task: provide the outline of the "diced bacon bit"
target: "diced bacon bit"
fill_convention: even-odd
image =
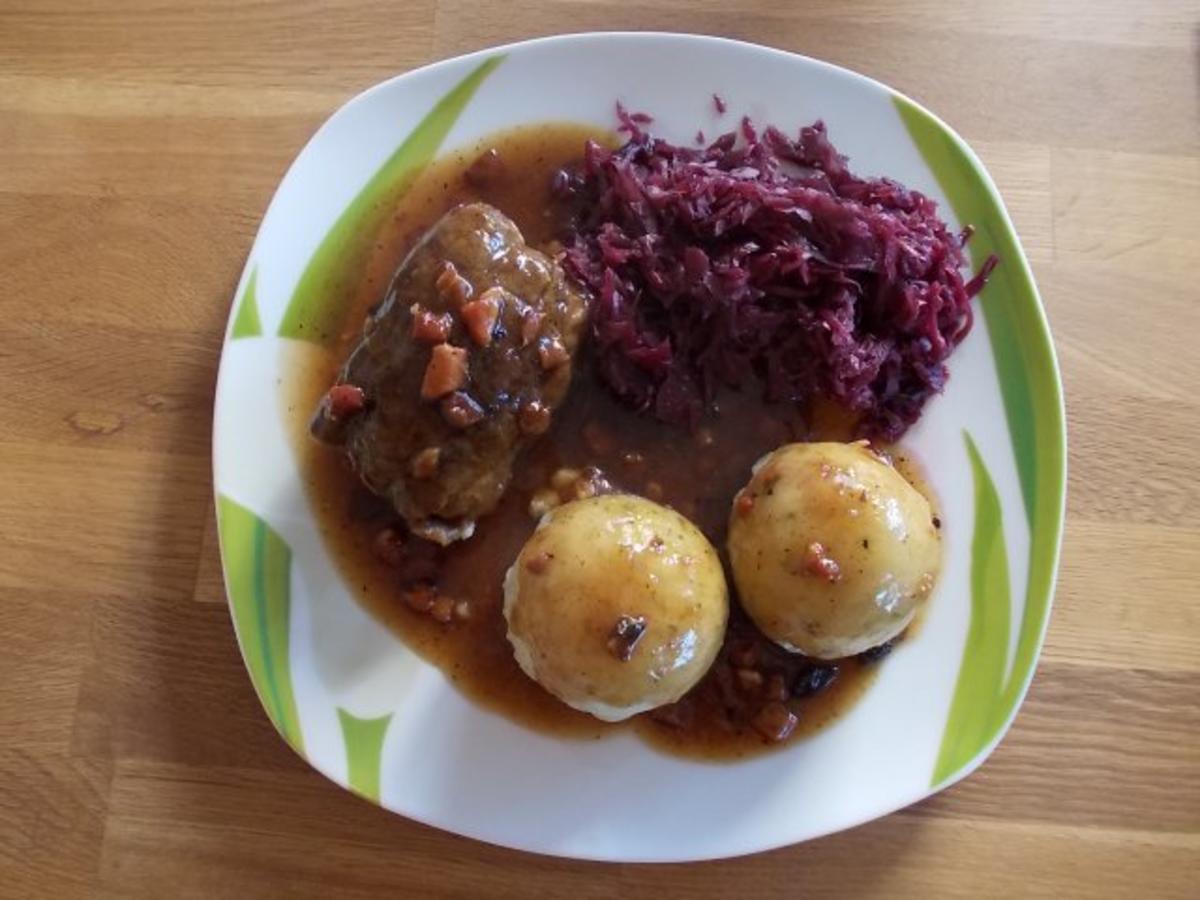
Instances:
[[[415,612],[428,613],[432,608],[437,599],[434,589],[425,585],[419,585],[402,592],[402,598],[405,604]]]
[[[483,408],[468,394],[462,391],[455,391],[443,399],[440,406],[442,417],[450,425],[457,428],[464,429],[481,421],[485,415]]]
[[[444,293],[451,285],[454,279],[458,277],[457,267],[448,260],[443,262],[435,281],[435,287],[439,293]]]
[[[764,696],[769,699],[781,702],[786,701],[789,696],[789,690],[784,676],[778,672],[769,675],[766,682],[764,692]]]
[[[436,475],[439,466],[441,450],[438,446],[424,448],[414,456],[411,465],[411,472],[416,479],[426,480],[432,478]]]
[[[453,616],[454,602],[450,597],[444,596],[438,596],[434,601],[429,611],[430,615],[437,621],[441,623],[446,624],[450,622]]]
[[[612,655],[621,662],[628,662],[632,657],[647,628],[646,618],[642,616],[636,616],[622,615],[615,624],[606,643],[607,648]]]
[[[547,552],[543,551],[527,559],[525,563],[526,570],[532,574],[539,575],[546,573],[549,563],[553,557]]]
[[[406,559],[404,536],[399,529],[392,527],[386,527],[377,533],[372,545],[374,554],[386,564],[393,567],[400,567]]]
[[[528,435],[540,435],[547,431],[551,423],[552,415],[550,410],[542,401],[533,400],[523,403],[518,412],[518,425],[522,433]]]
[[[428,584],[419,584],[402,592],[402,599],[406,606],[415,612],[427,615],[442,624],[448,624],[454,620],[464,621],[470,617],[469,604],[461,599],[457,601],[451,597],[440,594],[436,587]]]
[[[787,739],[792,733],[798,723],[798,717],[781,702],[773,701],[763,706],[752,720],[753,727],[765,738],[771,742],[778,742]]]
[[[836,561],[828,555],[824,546],[818,542],[811,542],[805,550],[803,565],[803,570],[809,574],[823,578],[832,583],[839,581],[841,577],[840,566]]]
[[[446,343],[441,343],[432,348],[430,359],[425,371],[421,388],[421,397],[426,400],[434,400],[456,391],[466,383],[468,375],[466,350]]]
[[[507,292],[502,288],[489,288],[476,300],[466,303],[461,309],[461,317],[473,341],[481,347],[486,347],[492,342],[493,334]]]
[[[503,160],[497,148],[493,147],[485,151],[476,158],[464,173],[464,180],[476,187],[485,187],[496,180],[504,173],[505,167]]]
[[[764,679],[762,673],[756,669],[748,668],[739,668],[735,670],[735,677],[739,688],[748,693],[755,693],[762,689],[764,683]]]
[[[521,312],[521,324],[520,333],[523,346],[528,346],[537,336],[544,317],[542,313],[527,305]]]
[[[440,296],[451,306],[456,309],[460,309],[473,296],[473,289],[469,281],[461,276],[452,262],[446,260],[435,282],[435,286]]]
[[[570,355],[559,337],[556,335],[542,338],[538,343],[538,353],[542,368],[548,371],[557,369],[569,362]]]
[[[411,333],[414,340],[427,344],[437,344],[445,342],[450,335],[453,324],[453,319],[448,313],[436,314],[415,303],[411,308],[412,320],[412,326]]]
[[[335,384],[329,390],[326,397],[329,418],[334,421],[343,421],[362,411],[365,406],[365,395],[362,388],[351,384]]]
[[[754,495],[746,491],[740,491],[735,500],[735,509],[738,515],[743,516],[747,516],[753,509],[755,502]]]

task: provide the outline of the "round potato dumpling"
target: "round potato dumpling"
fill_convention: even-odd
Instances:
[[[635,495],[606,495],[567,503],[546,514],[506,575],[504,613],[516,661],[527,674],[568,705],[607,721],[617,721],[679,699],[706,673],[721,647],[728,615],[728,590],[716,551],[694,524],[672,510]]]
[[[892,639],[906,627],[934,585],[940,561],[940,540],[929,502],[892,467],[862,443],[821,443],[784,445],[759,462],[750,481],[735,499],[730,519],[728,547],[734,582],[744,609],[768,638],[789,650],[825,660],[854,655]]]

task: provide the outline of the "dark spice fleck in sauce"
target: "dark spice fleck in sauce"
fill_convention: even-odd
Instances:
[[[448,155],[428,169],[400,201],[381,234],[362,236],[373,248],[361,281],[342,301],[352,306],[346,330],[330,350],[298,342],[289,350],[286,409],[309,495],[327,545],[349,585],[355,585],[364,604],[472,699],[526,725],[563,736],[597,739],[619,727],[632,727],[651,744],[670,753],[708,760],[735,759],[778,747],[828,725],[860,697],[880,667],[858,659],[822,663],[786,653],[762,637],[733,603],[726,641],[719,658],[701,684],[679,703],[638,717],[624,726],[604,724],[557,701],[522,673],[512,657],[501,610],[503,575],[536,525],[528,510],[533,494],[546,488],[556,470],[597,468],[613,486],[668,504],[694,521],[720,550],[732,501],[758,458],[790,440],[849,440],[852,424],[834,410],[817,410],[805,420],[792,408],[764,405],[754,388],[720,397],[700,429],[693,433],[672,429],[618,405],[592,375],[586,353],[581,357],[569,397],[537,444],[518,460],[513,483],[495,512],[481,520],[474,538],[416,560],[434,578],[445,609],[434,609],[432,595],[402,591],[395,564],[403,530],[387,504],[364,489],[339,451],[309,438],[308,420],[358,336],[368,308],[379,300],[393,272],[418,238],[451,206],[474,199],[490,203],[514,219],[530,244],[545,248],[561,233],[567,212],[551,191],[558,171],[578,158],[586,138],[612,143],[614,136],[572,124],[548,124],[499,133]]]

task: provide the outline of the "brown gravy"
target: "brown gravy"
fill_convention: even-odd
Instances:
[[[470,601],[470,619],[446,625],[410,610],[401,600],[395,572],[372,551],[373,538],[395,519],[385,504],[362,487],[338,451],[310,439],[306,431],[309,417],[357,338],[368,307],[378,300],[409,248],[449,207],[472,199],[490,203],[512,217],[531,244],[544,245],[560,231],[549,188],[554,172],[578,158],[586,138],[610,143],[614,136],[573,124],[548,124],[502,132],[452,152],[430,167],[397,204],[381,234],[363,236],[374,244],[362,281],[343,301],[353,305],[346,331],[330,350],[298,343],[290,349],[284,401],[300,466],[318,523],[333,557],[366,606],[473,700],[528,726],[566,737],[598,739],[615,728],[632,727],[651,744],[673,754],[708,760],[734,759],[773,749],[826,726],[854,704],[869,685],[878,666],[859,659],[839,660],[833,684],[791,703],[801,721],[790,739],[769,744],[747,721],[728,656],[749,653],[793,679],[812,666],[775,648],[734,608],[723,654],[707,677],[683,701],[659,714],[640,715],[624,725],[606,725],[559,702],[521,672],[512,657],[501,612],[503,575],[536,524],[528,510],[530,498],[559,467],[598,466],[617,487],[662,501],[692,519],[718,548],[723,547],[730,500],[749,477],[751,465],[764,454],[790,440],[847,439],[851,425],[834,411],[823,411],[804,422],[794,409],[766,405],[753,390],[719,397],[715,411],[695,434],[674,429],[617,405],[594,377],[585,357],[578,363],[575,383],[550,432],[518,461],[514,482],[496,511],[480,522],[476,537],[447,550],[438,585],[442,594]],[[463,176],[468,167],[488,148],[498,149],[504,169],[483,187],[472,186]]]

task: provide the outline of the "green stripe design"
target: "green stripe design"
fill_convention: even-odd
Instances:
[[[339,706],[338,717],[346,750],[349,787],[358,794],[377,803],[380,799],[381,767],[383,742],[392,718],[392,713],[376,718],[358,718]]]
[[[972,618],[966,651],[933,779],[935,785],[952,777],[995,737],[1015,708],[1029,681],[1048,615],[1060,535],[1065,482],[1065,429],[1061,388],[1051,340],[1029,268],[998,195],[966,145],[941,122],[908,99],[897,95],[893,98],[901,118],[960,222],[971,224],[976,230],[969,247],[976,268],[993,252],[1001,259],[979,300],[987,326],[1030,533],[1028,576],[1014,662],[1006,682],[992,667],[993,651],[986,652],[977,672],[970,634],[982,633],[985,644],[1007,647],[1009,630],[992,625],[993,612],[981,613],[974,590],[982,576],[974,568],[996,566],[1004,542],[974,536]],[[987,702],[996,697],[989,725],[980,729],[976,714],[965,711],[970,705]],[[979,477],[988,475],[968,438],[968,448],[980,498]],[[1002,603],[999,590],[990,587],[984,601]],[[958,700],[964,690],[974,691],[969,702]],[[999,679],[982,687],[984,678]]]
[[[386,200],[404,193],[433,159],[446,136],[480,85],[505,57],[499,55],[488,58],[467,75],[436,104],[354,198],[326,234],[300,277],[279,328],[279,336],[325,345],[336,339],[342,328],[347,308],[337,301],[346,296],[361,275],[372,243],[362,236],[377,233],[392,209]]]
[[[433,159],[454,124],[483,81],[505,58],[501,54],[484,60],[442,97],[355,197],[326,234],[302,274],[279,326],[279,336],[324,344],[337,337],[347,311],[336,302],[361,275],[370,245],[361,235],[378,232],[390,210],[388,200],[404,193]],[[303,755],[303,741],[290,672],[289,643],[291,550],[261,518],[224,495],[218,494],[218,523],[227,584],[236,628],[252,682],[272,723],[290,745]],[[347,754],[349,787],[378,803],[382,746],[392,715],[363,720],[339,707],[338,715]],[[238,301],[230,339],[259,336],[263,333],[257,300],[257,270],[255,266]]]
[[[252,682],[273,724],[292,748],[303,755],[303,742],[291,678],[289,652],[291,550],[281,537],[255,514],[224,495],[218,495],[218,525],[227,585],[237,632]]]
[[[971,436],[964,430],[964,438],[973,476],[975,514],[971,552],[970,596],[971,609],[967,638],[946,728],[933,775],[933,783],[938,784],[968,764],[1003,724],[1008,712],[1001,703],[1008,649],[1011,605],[1008,556],[1004,538],[1001,502],[993,481]]]
[[[231,333],[231,339],[261,336],[262,332],[261,323],[257,305],[256,293],[257,265],[252,271],[246,286],[238,303],[238,307]]]

